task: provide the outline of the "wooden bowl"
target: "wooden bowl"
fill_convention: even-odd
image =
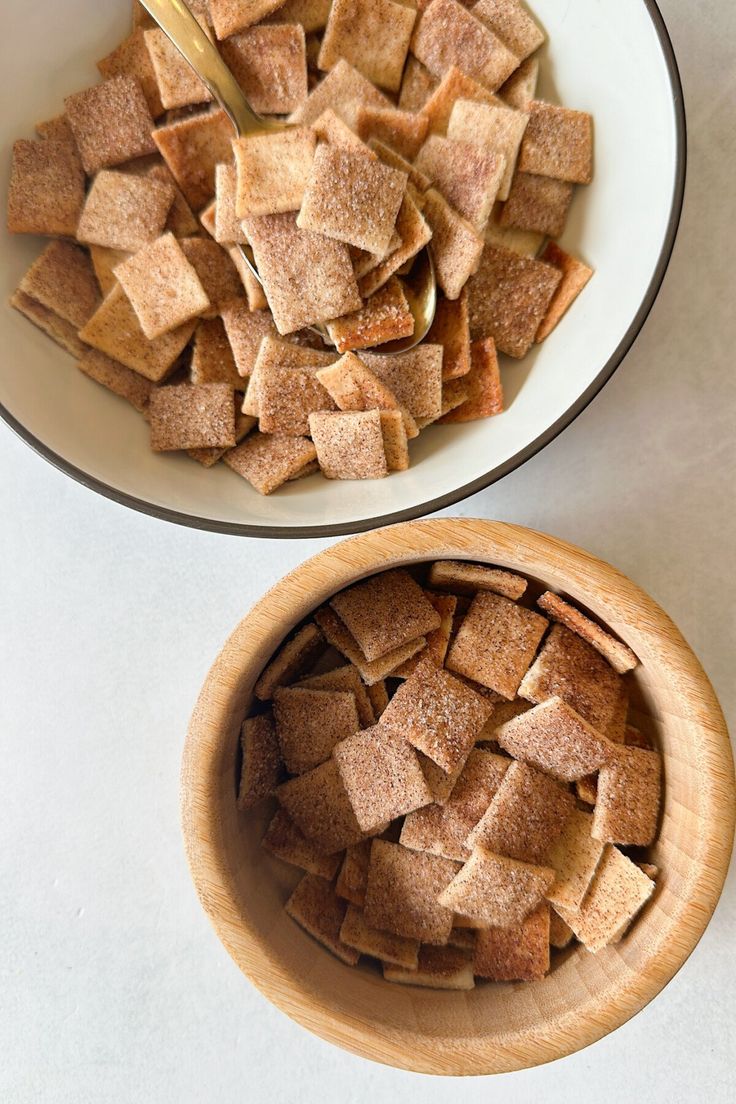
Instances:
[[[716,696],[696,657],[670,619],[643,591],[609,565],[552,537],[512,525],[481,520],[445,519],[406,523],[344,541],[316,555],[279,582],[237,626],[208,675],[192,717],[183,760],[183,828],[189,862],[199,896],[221,940],[244,973],[280,1009],[318,1035],[364,1057],[406,1069],[433,1074],[486,1074],[530,1067],[564,1056],[596,1041],[628,1020],[662,990],[694,949],[719,899],[733,845],[735,775],[728,735]],[[665,786],[661,831],[651,859],[662,868],[656,893],[623,941],[594,955],[580,949],[565,956],[544,981],[524,984],[480,984],[471,992],[442,992],[387,983],[372,967],[348,968],[308,937],[283,911],[283,904],[298,876],[263,851],[258,843],[269,812],[242,814],[236,810],[238,734],[258,674],[285,634],[337,590],[379,570],[442,558],[469,559],[514,569],[566,595],[609,625],[640,657],[633,700],[636,724],[655,729],[664,756]]]

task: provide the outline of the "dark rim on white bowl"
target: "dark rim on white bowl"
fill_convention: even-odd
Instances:
[[[683,205],[687,156],[687,133],[683,91],[675,53],[665,22],[656,0],[643,0],[659,40],[669,77],[675,114],[676,150],[675,174],[669,218],[657,265],[640,307],[615,351],[593,381],[571,406],[537,438],[506,461],[474,480],[446,494],[389,514],[347,522],[323,525],[277,526],[219,521],[188,514],[151,503],[121,491],[83,471],[54,452],[25,427],[0,402],[0,416],[30,447],[51,464],[91,490],[139,512],[187,527],[232,535],[279,538],[314,538],[347,535],[418,518],[448,507],[484,489],[516,469],[543,449],[576,419],[602,389],[625,358],[649,315],[663,282],[675,243]]]

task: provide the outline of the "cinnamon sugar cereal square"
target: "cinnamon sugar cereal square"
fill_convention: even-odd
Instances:
[[[216,318],[201,321],[195,332],[190,371],[191,382],[195,384],[216,383],[227,383],[234,390],[243,390],[244,382],[238,373],[233,354],[221,318]]]
[[[447,665],[449,669],[474,680],[510,699],[515,697],[521,681],[531,662],[548,623],[545,618],[495,593],[481,592],[475,596],[448,653]]]
[[[532,101],[529,106],[529,120],[519,154],[519,169],[524,172],[546,176],[574,183],[589,184],[593,174],[593,144],[592,115],[539,101]]]
[[[485,813],[469,834],[467,842],[471,848],[479,844],[491,852],[527,862],[541,864],[546,862],[551,848],[561,833],[566,820],[575,807],[575,799],[572,793],[562,787],[553,779],[521,762],[512,762]]]
[[[284,783],[277,788],[276,795],[279,802],[303,833],[327,854],[333,854],[359,842],[363,837],[340,777],[337,765],[333,759],[329,759],[316,768]]]
[[[190,237],[180,239],[181,250],[197,275],[211,305],[203,313],[204,318],[215,318],[225,306],[238,298],[242,291],[242,286],[236,269],[227,251],[217,243],[205,238]]]
[[[333,879],[340,865],[340,854],[325,855],[312,841],[308,840],[283,809],[279,808],[273,817],[261,841],[261,845],[274,856],[285,862],[298,867],[310,874],[329,880]]]
[[[372,153],[321,144],[315,153],[311,173],[297,221],[299,228],[317,232],[377,254],[384,254],[391,239],[407,183],[406,175],[381,163]]]
[[[520,111],[528,111],[530,103],[534,97],[537,85],[539,69],[539,63],[538,59],[530,57],[523,61],[519,67],[498,90],[498,95],[508,106]]]
[[[209,448],[207,449],[193,449],[187,450],[189,456],[206,468],[210,468],[220,461],[229,449],[221,448]],[[236,410],[235,417],[235,440],[238,445],[255,427],[257,419],[241,413]],[[236,400],[240,397],[235,395]]]
[[[508,198],[521,142],[529,121],[529,115],[510,108],[500,103],[496,104],[479,103],[460,99],[454,104],[447,129],[447,134],[450,139],[460,140],[491,148],[497,156],[503,156],[505,160],[504,172],[497,193],[499,199],[504,200]]]
[[[381,960],[409,971],[416,969],[418,964],[419,944],[418,940],[409,939],[376,929],[367,923],[361,909],[351,904],[347,910],[340,933],[342,941],[361,953],[368,954]]]
[[[441,78],[452,64],[494,92],[518,66],[519,60],[492,31],[456,0],[433,0],[419,18],[411,43],[411,50],[415,57],[426,66],[433,75]]]
[[[485,87],[470,77],[455,65],[451,65],[421,109],[421,113],[428,119],[428,134],[445,135],[454,105],[459,100],[464,100],[499,105],[499,99]]]
[[[240,740],[242,752],[242,762],[237,807],[242,810],[249,809],[265,798],[270,797],[281,780],[283,764],[271,713],[266,713],[245,719],[241,728]]]
[[[593,275],[593,270],[583,262],[566,253],[553,242],[548,242],[542,254],[541,259],[559,270],[562,274],[562,278],[541,322],[535,339],[538,343],[544,340],[553,330]]]
[[[299,680],[299,687],[318,690],[327,690],[351,692],[355,698],[360,728],[367,728],[372,726],[376,720],[372,704],[365,686],[356,667],[351,663],[326,672]]]
[[[403,111],[419,112],[439,83],[424,65],[410,54],[406,62],[399,94],[398,107]]]
[[[260,409],[259,394],[259,379],[262,372],[269,372],[272,368],[293,369],[300,372],[314,372],[332,363],[337,359],[335,355],[327,352],[304,347],[285,341],[266,333],[257,349],[243,407],[245,412],[258,417]]]
[[[516,358],[522,358],[529,349],[561,279],[561,272],[550,265],[517,254],[487,242],[482,253],[477,271],[470,279],[468,286],[471,338],[476,341],[488,336],[493,337],[498,350]]]
[[[366,142],[372,138],[380,141],[410,161],[415,158],[427,133],[427,118],[421,115],[392,108],[363,107],[358,110],[357,129],[358,136]]]
[[[232,301],[221,308],[221,317],[233,354],[239,375],[247,378],[253,371],[261,344],[265,337],[276,337],[276,331],[271,314],[265,311],[251,311],[245,301],[238,299]]]
[[[269,15],[269,23],[301,24],[306,34],[322,30],[326,25],[331,5],[331,0],[287,0]]]
[[[148,339],[144,334],[130,300],[117,283],[79,333],[81,340],[138,372],[146,378],[158,383],[171,372],[179,356],[189,341],[197,324],[193,321],[188,322],[154,340]]]
[[[111,167],[140,156],[155,153],[155,146],[151,136],[154,123],[141,86],[135,78],[127,75],[120,75],[66,98],[64,102],[66,115],[77,145],[85,172],[89,175],[95,174],[99,169]]]
[[[438,668],[443,666],[453,627],[454,617],[457,605],[457,599],[451,595],[436,594],[425,590],[425,595],[440,617],[440,626],[427,633],[427,643],[425,649],[402,665],[393,672],[394,677],[407,678],[425,658],[431,660]]]
[[[578,940],[590,951],[595,953],[610,943],[618,941],[633,919],[653,893],[656,884],[637,865],[613,846],[607,845],[587,893],[578,909],[558,909],[560,914],[570,927]]]
[[[177,384],[153,389],[149,402],[149,420],[151,428],[151,448],[155,451],[166,451],[205,448],[229,448],[235,445],[235,415],[232,390],[227,384],[213,384],[201,385]]]
[[[380,478],[388,474],[379,410],[363,412],[329,412],[313,413],[309,415],[309,426],[322,473],[329,479],[369,479]]]
[[[461,380],[466,390],[466,396],[463,402],[443,416],[440,420],[440,424],[446,424],[469,421],[502,413],[504,408],[503,391],[494,339],[489,337],[482,341],[473,342],[471,346],[471,371]]]
[[[614,746],[559,697],[551,697],[532,709],[510,720],[496,730],[495,736],[501,746],[516,758],[523,760],[563,781],[576,781],[596,771],[610,758]]]
[[[259,367],[257,381],[259,418],[261,432],[287,434],[293,436],[304,436],[310,434],[309,417],[314,412],[335,410],[335,405],[317,377],[315,368],[310,366],[296,367],[264,361]]]
[[[144,31],[145,42],[155,74],[161,101],[164,108],[169,109],[210,102],[212,95],[190,65],[162,30],[155,28]]]
[[[218,164],[230,162],[232,155],[233,126],[224,111],[218,109],[195,114],[156,129],[152,134],[155,144],[190,206],[197,211],[206,205],[215,193],[215,169]]]
[[[498,193],[505,168],[504,155],[498,155],[473,143],[431,135],[424,144],[416,158],[416,166],[430,178],[433,184],[453,208],[471,224],[478,233],[483,234]]]
[[[318,59],[319,69],[329,70],[341,59],[345,59],[352,64],[372,82],[391,91],[398,92],[417,12],[411,7],[389,0],[333,0]]]
[[[361,353],[361,359],[393,392],[401,406],[407,409],[417,421],[438,416],[440,412],[442,392],[442,345],[424,343],[415,349],[393,356],[384,356],[374,353]]]
[[[307,71],[304,27],[283,23],[279,25],[262,25],[254,26],[225,40],[222,44],[222,54],[253,109],[262,114],[287,114],[297,109],[307,98]]]
[[[210,302],[195,269],[188,261],[180,245],[170,232],[143,247],[115,269],[115,275],[131,303],[146,337],[155,340],[205,312],[210,307]]]
[[[514,177],[507,201],[504,206],[499,221],[501,226],[533,231],[552,236],[558,236],[563,233],[573,192],[573,185],[548,177],[517,172]]]
[[[295,127],[284,131],[246,135],[233,142],[237,169],[236,214],[239,219],[299,210],[309,180],[316,148],[316,136],[309,127]]]
[[[305,103],[289,116],[289,122],[307,125],[314,123],[327,108],[335,112],[349,128],[354,128],[357,123],[357,114],[360,107],[368,105],[387,107],[392,106],[388,98],[345,59],[341,59],[311,91]]]
[[[334,145],[343,145],[365,152],[367,148],[365,144],[345,122],[331,109],[327,107],[311,125],[318,141]]]
[[[370,693],[376,683],[381,683],[383,679],[402,663],[422,649],[426,643],[426,638],[422,637],[403,645],[374,661],[368,661],[347,628],[335,612],[329,606],[325,606],[315,612],[315,619],[329,643],[344,655],[352,663],[357,667],[363,680],[367,685]],[[383,692],[385,697],[385,686]]]
[[[448,299],[457,299],[468,280],[477,269],[483,252],[483,239],[469,222],[453,209],[436,189],[431,188],[425,193],[423,215],[433,232],[430,246],[435,266],[437,281]]]
[[[380,411],[381,425],[386,462],[389,472],[407,470],[409,466],[409,458],[408,439],[404,417],[399,410]]]
[[[626,645],[613,637],[599,625],[584,615],[573,605],[552,592],[547,591],[538,600],[537,604],[548,616],[585,640],[600,653],[619,674],[623,674],[637,666],[639,661],[633,651]]]
[[[318,627],[310,622],[298,630],[291,639],[284,644],[277,654],[268,664],[257,680],[254,691],[256,697],[263,701],[271,699],[276,688],[288,684],[304,671],[324,646],[324,640]]]
[[[404,264],[408,262],[431,240],[432,231],[408,191],[403,198],[396,223],[396,231],[400,238],[400,244],[384,259],[362,277],[359,282],[359,288],[362,295],[371,296],[388,281]]]
[[[440,616],[409,573],[401,568],[373,576],[339,593],[329,603],[346,626],[368,660],[373,660],[439,627],[441,622]]]
[[[554,880],[555,872],[549,867],[532,864],[497,855],[479,845],[453,880],[439,896],[440,903],[462,916],[477,922],[484,927],[496,926],[505,928],[520,924],[539,904]]]
[[[216,241],[223,245],[229,245],[235,243],[246,244],[246,238],[242,228],[241,222],[236,213],[236,200],[237,174],[235,164],[218,164],[215,170],[215,186],[214,219],[212,227],[206,227]]]
[[[245,219],[245,228],[252,245],[257,265],[277,330],[284,334],[360,309],[361,301],[346,244],[326,237],[322,234],[299,228],[293,214],[286,213]]]
[[[414,332],[414,318],[400,281],[392,276],[388,282],[370,296],[359,310],[327,323],[327,329],[331,340],[339,352],[343,353],[353,349],[371,348],[393,340],[409,336]]]
[[[77,239],[81,242],[123,251],[134,252],[158,238],[163,232],[174,197],[174,186],[145,177],[139,177],[122,172],[103,170],[94,179],[79,220]]]
[[[311,874],[306,874],[285,905],[286,912],[310,935],[346,964],[353,966],[358,962],[360,956],[358,952],[343,942],[340,937],[340,932],[344,919],[346,908],[345,903],[338,898],[331,883],[325,879]],[[222,3],[226,0],[214,0],[215,3]]]
[[[7,228],[12,233],[28,233],[49,236],[60,235],[74,237],[85,199],[85,177],[75,149],[62,140],[48,138],[42,141],[18,140],[13,145],[12,158],[7,207]]]
[[[273,692],[274,714],[277,738],[287,769],[292,774],[303,774],[328,759],[336,744],[358,731],[359,726],[355,696],[349,692],[308,689],[301,687],[278,687]]]
[[[443,669],[437,668],[430,662],[425,662],[399,687],[382,716],[381,722],[424,753],[445,771],[450,771],[466,758],[492,709],[492,704],[462,681]]]
[[[597,840],[625,845],[649,846],[656,836],[660,799],[661,777],[661,758],[658,751],[629,746],[616,747],[609,760],[602,766],[598,776],[597,797],[593,820],[592,833]]]
[[[139,411],[143,412],[147,409],[152,386],[151,382],[130,369],[94,349],[87,349],[78,362],[79,369],[91,379],[104,386],[117,395],[125,399]]]
[[[361,830],[374,833],[379,826],[431,802],[431,796],[414,749],[379,723],[371,728],[355,733],[337,745],[332,752]]]
[[[240,31],[262,20],[279,7],[280,0],[209,0],[210,17],[218,40],[226,39]]]
[[[474,594],[479,591],[491,591],[514,601],[522,597],[527,587],[527,581],[524,577],[506,570],[459,561],[436,561],[431,565],[428,577],[428,585],[435,587],[448,588],[462,594]]]
[[[151,114],[154,119],[161,115],[164,110],[152,61],[147,47],[143,27],[136,27],[130,35],[113,51],[97,63],[97,67],[103,79],[109,79],[116,76],[125,75],[132,77],[139,82]]]
[[[467,295],[464,289],[459,298],[455,300],[449,300],[443,297],[438,299],[435,317],[427,337],[427,342],[435,342],[444,348],[442,374],[443,381],[466,376],[471,367],[469,322]]]
[[[553,845],[548,857],[548,862],[556,871],[555,881],[547,894],[548,900],[556,907],[575,909],[579,907],[586,893],[603,854],[604,844],[592,837],[593,815],[576,807],[571,812],[562,829],[562,833]]]
[[[316,458],[316,451],[312,442],[305,438],[254,432],[239,445],[226,454],[223,459],[227,466],[247,480],[261,494],[268,495],[301,471],[309,463]]]
[[[366,839],[345,849],[345,855],[336,882],[336,891],[339,896],[361,908],[364,904],[372,840]]]
[[[74,332],[84,325],[95,312],[100,303],[100,295],[90,260],[85,251],[73,243],[64,241],[51,241],[33,263],[22,279],[19,288],[20,292],[71,326]]]
[[[545,35],[540,26],[534,20],[520,0],[479,0],[472,7],[473,15],[490,28],[513,53],[521,62],[535,51],[545,40]]]
[[[494,926],[478,932],[474,950],[473,970],[476,975],[495,981],[533,981],[543,979],[550,969],[550,908],[544,902],[518,924],[510,927]]]
[[[423,193],[429,186],[430,182],[428,177],[417,169],[415,165],[403,157],[394,149],[375,138],[370,138],[367,143],[369,148],[386,164],[407,174],[409,183],[419,194]],[[405,199],[410,195],[410,190],[408,190]]]
[[[432,794],[433,802],[438,805],[444,805],[448,800],[465,765],[466,759],[461,759],[451,771],[445,771],[441,768],[431,759],[417,749],[417,755],[428,786]]]
[[[473,966],[472,959],[466,951],[453,946],[433,946],[428,944],[420,946],[417,968],[407,969],[384,962],[383,973],[384,980],[395,983],[440,989],[465,991],[474,988]]]
[[[111,249],[91,244],[88,248],[94,271],[102,295],[106,296],[113,288],[117,282],[114,272],[115,268],[130,256],[129,251]]]
[[[544,235],[533,231],[525,231],[501,226],[499,221],[503,204],[497,203],[494,207],[485,230],[486,241],[500,248],[507,249],[524,257],[537,258],[541,246],[544,240]]]
[[[372,843],[364,909],[365,919],[371,926],[426,943],[445,945],[451,932],[453,919],[452,911],[438,902],[438,897],[455,875],[459,864],[440,857],[408,850],[400,845],[375,838]]]

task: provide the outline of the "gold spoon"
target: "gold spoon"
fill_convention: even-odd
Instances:
[[[287,123],[259,116],[249,105],[242,90],[217,49],[191,12],[184,0],[141,0],[143,6],[200,78],[232,123],[238,137],[255,131],[272,132],[287,129]],[[414,318],[414,332],[408,337],[385,343],[375,347],[381,354],[393,354],[413,348],[426,336],[434,318],[437,294],[434,268],[429,250],[424,247],[416,257],[410,273],[401,282]],[[262,284],[250,246],[240,245],[242,256],[255,278]],[[309,327],[315,329],[327,344],[332,344],[324,327]]]

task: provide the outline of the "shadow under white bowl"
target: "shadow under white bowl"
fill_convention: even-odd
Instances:
[[[684,189],[686,146],[682,92],[672,47],[655,0],[533,0],[532,7],[550,39],[543,49],[539,95],[595,115],[595,179],[590,187],[577,189],[562,243],[592,265],[597,273],[550,338],[519,363],[502,357],[502,373],[508,408],[501,416],[465,425],[429,428],[412,446],[412,468],[383,480],[358,483],[308,478],[265,499],[223,465],[207,471],[185,456],[150,453],[147,424],[127,404],[81,375],[71,358],[7,305],[0,310],[0,415],[41,455],[90,488],[141,511],[189,526],[253,536],[294,537],[343,534],[418,516],[456,502],[510,472],[547,444],[579,414],[615,371],[639,332],[659,290],[675,240]],[[96,80],[95,60],[105,55],[126,33],[131,8],[127,0],[100,6],[89,0],[40,0],[32,5],[13,5],[5,15],[0,60],[7,87],[15,89],[0,118],[3,178],[7,180],[12,140],[32,134],[33,123],[60,113],[63,97]],[[5,234],[1,283],[6,300],[44,242]]]

